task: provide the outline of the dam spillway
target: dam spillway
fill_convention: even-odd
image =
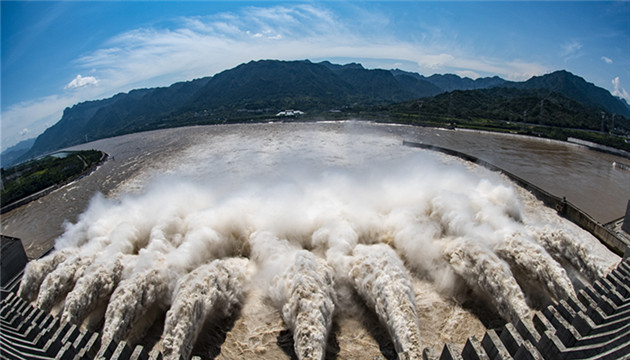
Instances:
[[[589,284],[607,274],[619,261],[588,234],[557,216],[532,196],[498,174],[458,160],[408,148],[409,157],[385,159],[366,168],[324,167],[324,171],[292,171],[309,169],[295,163],[270,177],[239,182],[237,192],[228,191],[232,185],[219,181],[153,182],[138,192],[131,192],[115,198],[96,197],[76,222],[67,225],[52,255],[32,264],[49,271],[27,271],[22,280],[26,290],[21,294],[39,304],[53,303],[52,312],[82,329],[92,329],[99,333],[98,351],[112,353],[124,342],[129,349],[136,344],[155,355],[165,347],[158,339],[167,337],[167,314],[176,309],[190,309],[191,318],[227,319],[229,326],[219,350],[223,357],[278,357],[271,351],[279,346],[265,334],[288,328],[289,354],[331,354],[330,339],[339,345],[332,353],[344,359],[353,345],[348,324],[359,324],[358,331],[371,322],[377,330],[370,337],[389,340],[387,357],[406,354],[411,358],[418,357],[425,346],[436,348],[453,341],[456,354],[464,348],[470,335],[483,339],[485,328],[506,328],[505,320],[513,321],[516,329],[535,329],[532,315],[567,295],[578,298],[583,284]],[[247,263],[240,276],[215,263],[211,284],[195,281],[206,265],[232,259]],[[209,297],[183,304],[177,294],[187,292],[187,285],[195,292]],[[212,304],[236,303],[236,312],[219,313]],[[514,246],[530,256],[523,258],[510,249]],[[375,287],[397,289],[382,293],[369,290]],[[414,318],[398,313],[416,314],[418,321],[401,321]],[[221,289],[220,293],[208,292],[211,287]],[[124,326],[120,318],[134,324]],[[419,334],[406,338],[398,334]],[[198,348],[191,353],[202,356]],[[233,352],[240,347],[245,353]],[[330,340],[322,345],[322,337]]]
[[[628,321],[630,317],[630,260],[626,259],[605,277],[600,279],[578,291],[577,298],[569,297],[546,307],[533,315],[532,322],[507,323],[501,329],[489,329],[480,340],[475,337],[469,338],[461,351],[456,350],[452,344],[446,343],[439,354],[439,359],[477,359],[481,358],[583,359],[589,358],[608,359],[621,359],[630,352],[630,339],[628,335]],[[140,345],[132,346],[125,341],[103,343],[103,336],[61,320],[33,306],[15,294],[18,282],[3,284],[0,311],[0,336],[3,345],[0,349],[0,357],[4,359],[91,359],[102,358],[116,360],[157,359],[164,358],[161,352],[148,350]],[[423,353],[424,359],[438,359],[437,353],[427,348]]]

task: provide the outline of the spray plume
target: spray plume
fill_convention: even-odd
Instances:
[[[418,356],[421,349],[413,287],[402,257],[411,271],[434,282],[442,292],[454,291],[459,278],[493,301],[500,314],[511,321],[528,316],[530,310],[510,268],[547,286],[554,297],[564,297],[573,292],[563,269],[557,265],[569,263],[593,278],[604,274],[616,257],[602,249],[595,257],[592,248],[604,248],[594,240],[587,242],[580,230],[566,231],[552,219],[528,216],[543,206],[525,201],[529,198],[499,176],[477,166],[388,145],[406,154],[395,160],[390,150],[385,161],[368,163],[364,168],[355,169],[346,163],[308,169],[304,165],[274,168],[272,180],[260,175],[234,181],[230,176],[204,178],[201,186],[178,181],[156,181],[137,194],[124,194],[118,199],[107,199],[98,194],[75,224],[67,224],[65,233],[56,241],[56,252],[27,265],[19,294],[49,309],[66,295],[63,319],[79,323],[98,304],[108,300],[102,343],[125,339],[145,312],[158,307],[165,311],[171,305],[170,319],[178,317],[174,314],[190,312],[190,323],[169,323],[163,337],[174,355],[181,352],[177,345],[180,331],[195,333],[209,300],[195,300],[187,306],[183,298],[189,288],[210,286],[195,275],[214,260],[243,256],[252,260],[253,278],[281,312],[281,316],[294,335],[295,352],[301,357],[323,356],[332,316],[340,301],[351,301],[334,294],[354,287],[389,330],[400,356]],[[275,164],[284,160],[262,154],[265,160]],[[205,164],[199,158],[185,159],[186,163]],[[236,283],[233,293],[245,290]],[[286,155],[293,160],[296,151]]]
[[[109,297],[121,279],[123,271],[123,257],[120,253],[113,262],[109,262],[94,264],[87,270],[85,275],[78,280],[74,288],[68,295],[65,302],[62,317],[62,321],[78,324],[95,308],[100,301]]]
[[[566,272],[541,246],[534,242],[525,238],[519,233],[515,233],[507,236],[505,241],[499,243],[495,251],[497,255],[509,263],[512,267],[520,270],[530,278],[545,286],[550,293],[558,300],[576,296],[575,291]]]
[[[281,294],[286,300],[282,308],[282,318],[291,330],[293,334],[295,352],[299,359],[323,359],[325,355],[326,344],[332,321],[336,298],[332,270],[323,259],[318,258],[310,252],[301,249],[294,255],[294,263],[280,276],[274,279],[274,291]]]
[[[215,260],[209,264],[200,266],[179,280],[172,306],[167,313],[162,341],[163,353],[165,359],[189,358],[196,340],[207,317],[213,313],[228,317],[243,302],[246,287],[251,271],[248,260],[243,258],[231,258],[223,260]]]
[[[386,325],[400,359],[420,359],[422,348],[419,332],[415,300],[415,296],[409,275],[400,259],[390,247],[384,244],[358,245],[353,251],[352,267],[350,273],[356,290],[371,308],[375,311],[382,323]]]
[[[38,294],[40,287],[46,276],[56,269],[58,265],[66,260],[70,254],[74,252],[72,249],[65,249],[56,251],[46,257],[36,260],[30,262],[26,265],[19,289],[19,295],[24,299],[30,301],[34,301]]]
[[[168,269],[164,267],[165,263],[162,261],[160,266],[138,273],[134,276],[121,282],[112,295],[106,313],[101,342],[102,346],[108,346],[111,341],[120,342],[131,330],[136,321],[142,317],[148,310],[160,300],[168,296]]]
[[[472,289],[481,289],[494,303],[499,313],[506,319],[515,323],[519,321],[528,319],[530,311],[526,303],[524,295],[506,263],[501,260],[497,255],[479,245],[479,243],[470,239],[460,238],[449,243],[445,249],[444,254],[456,273],[461,276]]]
[[[48,312],[52,310],[53,306],[63,298],[74,286],[77,280],[82,276],[86,269],[94,261],[94,256],[87,256],[83,257],[76,255],[69,258],[58,266],[55,270],[46,276],[41,286],[37,300],[37,306],[41,309]]]
[[[599,278],[604,277],[610,270],[610,263],[598,257],[594,252],[591,245],[588,241],[584,241],[574,234],[569,231],[562,229],[554,228],[550,226],[540,227],[530,227],[530,231],[534,237],[553,257],[570,263],[583,274],[587,276],[589,280],[594,281]]]

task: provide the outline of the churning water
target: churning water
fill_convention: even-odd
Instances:
[[[103,195],[95,195],[74,222],[67,222],[52,254],[27,265],[20,293],[46,310],[57,311],[65,320],[101,330],[104,341],[125,339],[158,348],[170,359],[193,354],[213,356],[203,340],[220,324],[220,356],[227,358],[281,357],[290,352],[302,359],[321,359],[330,354],[343,358],[366,358],[381,354],[408,359],[420,358],[424,346],[439,346],[446,341],[462,344],[468,336],[481,334],[487,324],[530,319],[532,310],[558,298],[575,296],[575,285],[605,274],[619,260],[588,234],[561,218],[503,176],[480,167],[428,151],[403,147],[400,135],[370,132],[352,122],[314,125],[298,124],[197,128],[145,134],[136,151],[120,151],[92,176],[102,180]],[[101,144],[114,150],[123,140],[110,139]]]

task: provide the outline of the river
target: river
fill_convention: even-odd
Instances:
[[[439,129],[345,121],[337,122],[202,126],[160,130],[105,139],[76,146],[69,149],[97,149],[109,153],[110,159],[90,175],[74,182],[36,201],[2,215],[2,234],[22,238],[29,258],[37,257],[54,245],[55,238],[62,234],[64,221],[75,222],[95,193],[99,192],[110,198],[121,193],[139,191],[152,178],[166,174],[181,176],[214,177],[221,178],[230,172],[231,182],[267,172],[270,166],[298,161],[312,172],[330,165],[341,166],[364,164],[368,159],[381,158],[386,160],[410,151],[402,146],[403,140],[425,143],[457,150],[485,160],[526,180],[559,197],[564,197],[603,224],[623,217],[630,194],[630,172],[612,166],[613,162],[629,163],[627,159],[595,151],[573,144],[530,137],[468,131]],[[302,151],[303,157],[292,156]]]
[[[71,148],[105,150],[111,157],[90,175],[2,216],[2,233],[22,239],[29,257],[36,258],[53,246],[58,237],[68,230],[56,243],[63,248],[87,242],[86,251],[93,251],[94,279],[111,275],[103,271],[120,255],[130,272],[145,265],[180,277],[160,280],[171,289],[158,298],[158,307],[169,308],[174,281],[210,259],[244,255],[258,269],[239,313],[224,325],[225,334],[205,333],[192,354],[206,354],[208,345],[221,348],[219,358],[289,358],[292,339],[286,331],[289,311],[271,303],[289,304],[277,282],[287,280],[288,288],[310,283],[323,292],[334,290],[315,281],[322,271],[306,274],[291,268],[308,269],[325,257],[338,284],[333,323],[327,349],[341,359],[396,358],[389,334],[399,327],[413,329],[414,317],[389,318],[398,308],[416,311],[421,344],[439,351],[445,342],[453,342],[460,350],[468,336],[482,337],[486,327],[501,326],[501,318],[483,299],[497,301],[513,310],[500,314],[505,318],[526,307],[541,308],[540,289],[521,283],[529,304],[508,296],[506,284],[516,284],[509,271],[486,277],[495,267],[479,269],[466,263],[491,256],[495,264],[504,264],[487,248],[492,241],[502,244],[518,243],[521,234],[547,231],[538,224],[566,229],[575,235],[569,243],[587,246],[583,253],[609,268],[619,259],[574,225],[559,217],[522,189],[510,185],[506,177],[446,155],[402,145],[403,140],[426,143],[466,152],[503,168],[558,196],[563,196],[603,223],[622,216],[630,193],[630,172],[612,168],[612,162],[624,160],[569,144],[516,136],[345,121],[337,122],[204,126],[160,130],[101,140]],[[165,311],[141,315],[142,305],[136,313],[151,326],[149,332],[127,338],[130,342],[160,348]],[[138,272],[133,283],[118,282],[119,289],[153,288]],[[370,310],[365,304],[386,304],[404,293],[408,296],[406,304]],[[138,302],[111,299],[112,314]],[[187,241],[194,245],[161,248],[161,238],[175,245]],[[523,254],[528,249],[509,245],[502,251]],[[390,290],[370,293],[373,280]],[[98,252],[109,240],[116,253]],[[362,287],[363,302],[348,286]],[[544,272],[531,265],[524,272],[539,275]],[[103,334],[119,328],[106,322]],[[483,284],[483,279],[498,278],[495,284]],[[112,298],[132,292],[126,290],[112,294]],[[127,320],[111,315],[108,322]],[[521,257],[530,260],[536,258],[536,252]],[[102,284],[85,280],[82,286]],[[485,296],[474,296],[472,287]],[[583,276],[573,270],[572,279]],[[312,309],[330,309],[330,304]]]

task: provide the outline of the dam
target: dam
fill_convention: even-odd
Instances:
[[[579,322],[570,312],[587,314],[590,298],[609,293],[604,287],[623,294],[620,260],[585,231],[561,218],[524,189],[511,183],[504,176],[459,159],[401,146],[400,140],[366,135],[356,130],[333,136],[315,131],[305,136],[316,145],[295,161],[295,142],[260,131],[254,151],[237,148],[217,158],[211,144],[201,143],[184,149],[184,157],[174,157],[136,172],[105,196],[96,196],[55,241],[55,252],[31,264],[23,277],[19,296],[7,295],[7,305],[36,314],[20,298],[56,315],[56,342],[92,344],[68,350],[68,358],[76,358],[77,352],[89,347],[82,356],[154,357],[249,358],[289,357],[308,358],[364,358],[373,354],[389,358],[454,357],[493,352],[518,356],[545,354],[576,353],[573,345],[614,352],[624,348],[623,331],[611,346],[596,336],[582,341],[586,331],[568,342],[561,334],[577,334],[567,325]],[[219,349],[205,349],[199,344],[181,342],[180,333],[203,335],[209,329],[205,319],[218,317],[223,327]],[[233,138],[212,140],[217,142],[242,140],[242,134],[233,134]],[[233,163],[242,158],[254,159],[241,167]],[[336,150],[335,142],[354,144]],[[613,300],[623,309],[623,296]],[[260,175],[270,168],[275,170],[267,177]],[[217,315],[217,305],[226,312]]]
[[[630,304],[630,261],[626,259],[604,278],[578,291],[578,301],[570,297],[546,308],[533,316],[533,327],[525,322],[508,323],[499,330],[492,329],[487,331],[480,340],[475,337],[469,338],[461,351],[455,350],[450,343],[445,344],[438,356],[433,350],[425,349],[422,355],[424,359],[477,359],[481,358],[518,359],[526,358],[535,359],[621,359],[630,352],[630,340],[627,335],[628,311]],[[115,360],[162,359],[164,355],[157,351],[150,352],[141,345],[131,346],[125,341],[104,343],[101,335],[64,322],[34,307],[15,295],[15,284],[3,284],[1,292],[0,323],[3,346],[0,353],[3,359],[111,359]],[[415,358],[403,355],[398,358]],[[198,355],[192,359],[202,359]]]

